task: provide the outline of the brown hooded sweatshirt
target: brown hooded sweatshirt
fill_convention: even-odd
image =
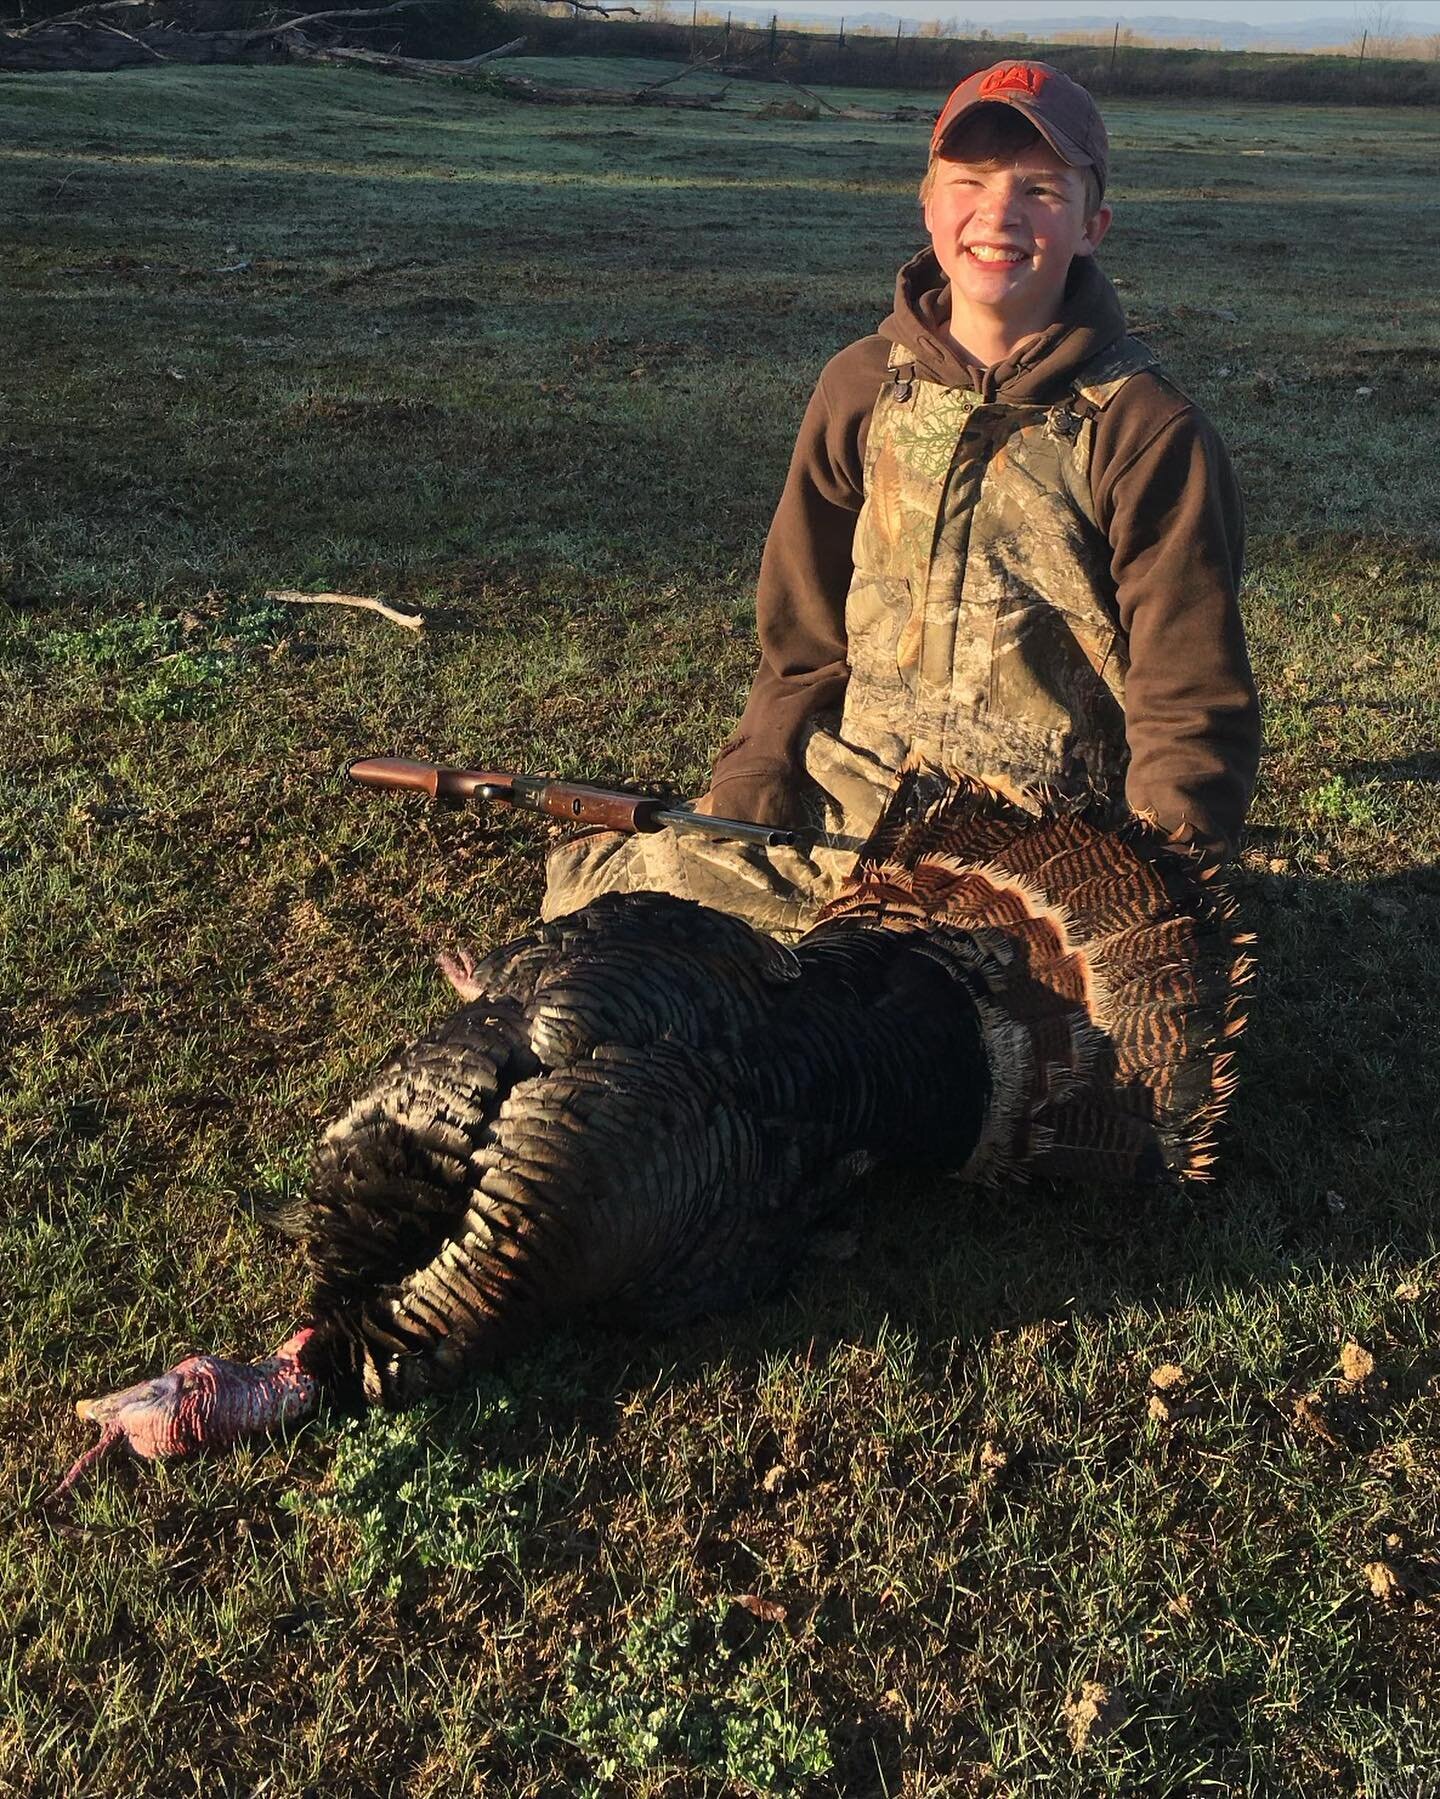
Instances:
[[[1108,542],[1117,620],[1128,641],[1126,798],[1131,807],[1222,852],[1233,849],[1253,790],[1259,752],[1259,709],[1237,601],[1244,537],[1242,500],[1224,446],[1205,415],[1159,371],[1134,375],[1098,419],[1090,474],[1095,515]],[[841,709],[849,673],[844,620],[868,426],[894,341],[916,355],[918,377],[1005,401],[1057,402],[1065,398],[1079,369],[1126,334],[1124,313],[1114,289],[1092,259],[1075,259],[1059,320],[1004,363],[983,370],[968,364],[948,330],[950,291],[932,251],[925,250],[900,269],[894,310],[878,332],[840,351],[824,368],[802,423],[785,486],[765,547],[757,591],[757,618],[762,658],[737,733],[715,762],[707,811],[779,825],[800,824],[804,737],[810,721]]]

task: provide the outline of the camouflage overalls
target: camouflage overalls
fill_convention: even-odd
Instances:
[[[845,619],[849,676],[841,717],[813,726],[804,751],[813,821],[824,837],[797,849],[760,849],[670,831],[632,838],[600,833],[560,845],[549,858],[544,916],[560,916],[604,891],[653,888],[700,900],[778,934],[802,931],[846,878],[906,759],[914,755],[976,774],[1014,795],[1039,777],[1073,789],[1087,782],[1124,798],[1126,639],[1120,630],[1109,571],[1109,546],[1095,519],[1089,476],[1095,419],[1132,375],[1155,364],[1144,345],[1126,338],[1081,369],[1068,399],[1058,404],[1010,403],[916,377],[913,354],[897,344],[870,422]]]

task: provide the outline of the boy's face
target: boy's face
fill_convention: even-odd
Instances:
[[[1032,332],[1057,319],[1072,257],[1093,254],[1107,231],[1112,211],[1103,205],[1087,220],[1084,171],[1067,165],[1047,144],[1037,141],[997,167],[940,159],[923,213],[939,263],[952,284],[952,309],[958,320],[969,309]]]

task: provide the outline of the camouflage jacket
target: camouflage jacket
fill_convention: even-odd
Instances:
[[[1056,322],[994,367],[977,369],[949,333],[949,287],[929,250],[898,271],[894,310],[874,335],[852,342],[826,363],[807,407],[761,563],[756,599],[760,659],[740,723],[712,768],[713,810],[780,825],[813,822],[818,790],[845,780],[844,755],[806,748],[820,730],[874,766],[891,766],[903,741],[949,756],[979,755],[992,773],[1090,775],[1128,802],[1222,850],[1235,844],[1253,788],[1260,746],[1259,707],[1238,602],[1244,535],[1243,501],[1223,442],[1206,416],[1126,334],[1124,306],[1093,258],[1077,259]]]
[[[923,253],[899,272],[895,313],[878,335],[852,344],[828,364],[810,404],[766,549],[757,593],[762,659],[739,730],[714,765],[708,810],[822,831],[802,849],[767,850],[664,832],[632,840],[605,834],[570,840],[551,856],[544,915],[554,917],[609,889],[660,888],[732,911],[771,931],[801,930],[849,872],[903,761],[912,753],[969,768],[1011,792],[1040,777],[1071,787],[1087,781],[1221,847],[1239,831],[1259,755],[1258,709],[1236,600],[1244,516],[1222,442],[1190,402],[1155,371],[1149,351],[1124,335],[1124,309],[1091,259],[1077,268],[1058,323],[1005,368],[967,373],[940,346],[949,309],[936,307],[934,258]]]
[[[912,754],[978,775],[1013,795],[1040,778],[1072,790],[1087,783],[1121,798],[1127,756],[1124,707],[1127,655],[1108,572],[1108,545],[1095,520],[1088,473],[1096,419],[1130,378],[1156,360],[1137,340],[1123,338],[1079,372],[1069,399],[1056,405],[1008,403],[917,377],[913,354],[897,343],[872,417],[865,454],[865,497],[855,530],[845,621],[850,675],[838,727],[818,722],[805,748],[806,769],[825,797],[826,823],[848,835],[868,828],[902,763]]]
[[[562,843],[549,858],[543,916],[554,919],[607,891],[661,890],[717,907],[779,934],[799,933],[853,871],[856,851],[873,826],[905,760],[913,754],[979,774],[1016,797],[1035,779],[1123,791],[1125,650],[1106,585],[1105,543],[1090,510],[1088,462],[1094,419],[1131,375],[1154,361],[1144,347],[1127,339],[1083,370],[1069,403],[1044,406],[981,402],[980,394],[918,379],[905,350],[897,346],[871,423],[846,616],[851,671],[839,724],[816,720],[805,747],[810,823],[825,836],[796,848],[768,849],[665,831],[637,838],[595,833]]]

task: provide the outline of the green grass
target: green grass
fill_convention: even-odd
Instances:
[[[388,1046],[444,1011],[435,948],[503,941],[536,915],[543,843],[535,830],[348,793],[337,771],[355,753],[389,749],[696,785],[739,708],[754,655],[753,574],[800,410],[822,360],[885,313],[895,266],[915,245],[924,127],[515,105],[469,91],[318,72],[219,70],[0,80],[0,166],[9,357],[0,362],[0,1044],[0,1277],[9,1323],[0,1352],[0,1790],[22,1794],[1076,1794],[1418,1795],[1434,1790],[1440,1575],[1440,1249],[1435,1239],[1440,896],[1440,571],[1434,423],[1440,302],[1421,277],[1439,132],[1428,114],[1114,105],[1116,226],[1104,256],[1139,324],[1228,436],[1251,506],[1247,618],[1268,707],[1268,750],[1241,882],[1264,958],[1224,1185],[1196,1203],[870,1187],[855,1261],[809,1271],[788,1300],[651,1343],[581,1332],[544,1345],[456,1403],[196,1465],[103,1473],[61,1520],[33,1506],[84,1436],[69,1403],[203,1348],[259,1353],[289,1330],[304,1296],[294,1257],[258,1226],[257,1204],[302,1180],[307,1145]],[[272,606],[272,586],[369,592],[428,613],[418,638],[371,616]],[[1096,1679],[1115,1694],[1114,1728],[1073,1749],[1064,1703]],[[1192,1371],[1180,1416],[1151,1418],[1149,1371],[1171,1361]],[[1347,1338],[1371,1348],[1387,1386],[1352,1392],[1336,1367]],[[1363,1572],[1384,1559],[1411,1590],[1386,1604]],[[1316,1391],[1333,1443],[1292,1415]]]

